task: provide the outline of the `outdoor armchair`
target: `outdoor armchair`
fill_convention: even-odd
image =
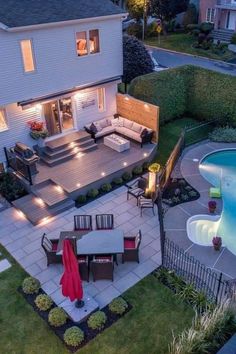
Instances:
[[[92,230],[92,216],[90,215],[75,215],[74,218],[74,230],[77,231]]]
[[[142,233],[141,235],[141,230],[139,230],[137,235],[135,236],[128,236],[124,237],[124,252],[122,255],[122,263],[127,262],[138,262],[139,264],[139,248],[141,243]]]
[[[125,186],[128,188],[127,193],[127,200],[129,200],[129,196],[136,198],[137,202],[137,206],[138,204],[138,200],[140,196],[144,194],[148,184],[148,182],[146,178],[140,177],[131,184]]]
[[[51,239],[47,238],[46,234],[44,233],[42,237],[41,244],[42,248],[43,248],[47,258],[47,266],[54,263],[61,263],[62,261],[62,256],[57,254],[57,250],[59,239]]]
[[[93,279],[94,281],[104,279],[112,280],[113,282],[113,275],[114,263],[113,256],[111,255],[103,255],[105,256],[100,255],[98,256],[94,256],[91,262],[90,263],[90,267],[93,277]]]

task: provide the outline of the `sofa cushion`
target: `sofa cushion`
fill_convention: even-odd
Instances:
[[[129,239],[125,239],[124,242],[124,248],[127,249],[135,249],[136,247],[135,243],[135,239],[131,240]]]
[[[134,125],[133,121],[131,121],[127,119],[124,118],[124,126],[125,128],[132,129],[133,123]]]
[[[134,122],[131,129],[136,132],[140,134],[143,128],[141,125]]]
[[[123,117],[119,117],[118,119],[119,123],[119,127],[123,127],[124,125],[124,118]]]
[[[97,131],[98,132],[102,131],[102,129],[103,129],[98,121],[97,121],[95,122],[94,123],[95,127],[96,125]]]
[[[119,120],[117,119],[112,119],[111,121],[111,125],[114,127],[118,127],[119,125]]]
[[[95,137],[98,138],[103,136],[106,135],[110,134],[115,132],[115,127],[113,126],[107,126],[107,127],[102,129],[101,131],[96,133]]]
[[[123,127],[116,127],[116,132],[117,132],[125,136],[126,137],[130,138],[138,142],[141,142],[142,140],[139,133],[137,133],[134,131],[130,129]]]
[[[101,119],[103,120],[99,120],[98,122],[100,125],[102,129],[107,127],[109,124],[107,119]]]

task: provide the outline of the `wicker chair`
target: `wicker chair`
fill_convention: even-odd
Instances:
[[[92,216],[90,215],[75,215],[74,218],[74,230],[92,230]]]
[[[51,239],[47,238],[46,234],[44,233],[42,237],[41,244],[42,248],[43,248],[47,258],[47,266],[49,266],[51,264],[57,263],[61,263],[62,261],[62,256],[57,254],[57,248],[59,240],[60,239]]]
[[[113,256],[106,255],[102,256],[94,256],[92,261],[90,263],[90,267],[93,277],[94,282],[97,280],[105,279],[112,280],[113,282],[113,277],[114,263]]]
[[[139,249],[141,242],[142,235],[140,229],[138,233],[136,236],[128,236],[124,238],[124,252],[122,255],[122,263],[127,262],[138,262],[139,264]]]
[[[146,178],[141,177],[139,178],[131,184],[125,186],[128,188],[127,193],[127,200],[129,200],[129,196],[136,198],[137,202],[137,206],[138,204],[138,200],[140,196],[144,194],[148,184],[148,182]]]
[[[114,218],[113,214],[97,214],[96,217],[96,226],[97,230],[109,230],[114,228]]]
[[[77,258],[78,260],[80,276],[83,281],[85,281],[89,282],[89,257],[87,256],[78,256]]]

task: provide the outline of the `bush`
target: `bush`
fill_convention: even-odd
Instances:
[[[213,132],[209,134],[209,138],[211,141],[218,142],[236,142],[236,129],[228,126],[224,127],[219,127],[215,129],[214,130]]]
[[[112,185],[110,183],[105,183],[107,184],[103,184],[101,187],[101,191],[107,193],[105,192],[110,192],[112,189]]]
[[[191,24],[196,24],[198,21],[198,12],[196,6],[194,4],[190,3],[188,6],[188,8],[184,15],[183,20],[183,24],[185,27]]]
[[[86,195],[79,195],[76,200],[79,204],[83,204],[86,203],[87,199]]]
[[[113,179],[113,183],[116,185],[122,185],[123,183],[123,179],[120,177],[115,178]]]
[[[35,303],[37,307],[40,311],[46,311],[50,309],[53,303],[53,302],[50,296],[49,296],[45,294],[41,294],[37,296],[35,300]]]
[[[59,327],[65,324],[67,320],[68,317],[66,313],[62,308],[58,307],[51,309],[48,316],[48,320],[51,326],[55,327]]]
[[[147,26],[146,33],[146,37],[148,38],[152,37],[156,37],[157,35],[157,26],[158,26],[156,21],[153,21],[152,23]]]
[[[200,28],[201,32],[206,33],[204,34],[208,34],[214,29],[214,25],[212,23],[206,22],[204,22],[200,24]]]
[[[121,315],[125,312],[128,307],[128,305],[126,301],[123,298],[119,297],[115,299],[109,304],[109,310],[113,313],[118,314],[116,315]]]
[[[134,23],[130,24],[126,31],[128,35],[137,37],[139,39],[143,38],[142,37],[142,25],[139,23]]]
[[[84,332],[78,327],[75,326],[68,328],[65,332],[63,337],[65,342],[67,345],[75,347],[79,345],[83,342],[84,338]]]
[[[7,200],[11,202],[24,196],[28,193],[26,191],[24,188],[16,178],[11,174],[7,172],[5,173],[3,173],[0,179],[0,192]]]
[[[101,311],[97,311],[89,317],[88,322],[87,320],[88,327],[94,330],[101,330],[104,326],[106,322],[107,318],[105,313]]]
[[[122,179],[126,182],[130,181],[132,178],[132,174],[128,172],[124,172],[122,176]]]
[[[143,173],[143,169],[142,166],[137,166],[133,168],[132,172],[134,176],[138,176],[142,174]]]
[[[231,44],[232,44],[236,45],[236,33],[234,33],[231,40]]]
[[[37,294],[40,288],[40,284],[39,280],[33,277],[29,277],[25,278],[22,284],[22,289],[25,294]]]
[[[99,192],[97,189],[93,188],[89,190],[87,194],[87,197],[90,198],[96,198],[98,196]]]

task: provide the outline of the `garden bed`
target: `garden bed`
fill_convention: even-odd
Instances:
[[[195,189],[183,178],[173,178],[175,179],[171,179],[163,194],[163,200],[162,198],[163,203],[167,204],[168,206],[173,207],[179,204],[197,200],[200,196],[199,192]]]
[[[24,187],[21,184],[13,174],[6,172],[0,177],[0,194],[10,203],[28,194]]]
[[[132,309],[132,306],[126,302],[128,306],[124,313],[122,315],[118,315],[113,313],[109,310],[109,304],[101,310],[103,311],[107,317],[106,322],[104,326],[101,330],[93,330],[88,327],[87,323],[87,319],[79,323],[80,324],[76,323],[69,318],[65,324],[59,327],[54,327],[49,324],[48,317],[49,311],[40,311],[35,304],[35,300],[38,295],[42,294],[46,294],[41,288],[37,294],[28,294],[30,295],[24,293],[21,287],[18,290],[23,296],[27,302],[31,305],[34,311],[47,323],[50,328],[60,339],[66,347],[70,352],[74,353],[86,345],[98,335],[103,332],[110,327]],[[67,345],[64,340],[64,334],[66,330],[74,326],[80,328],[84,333],[84,339],[82,343],[76,347]],[[53,304],[50,309],[50,310],[54,308],[58,307],[53,301]]]

